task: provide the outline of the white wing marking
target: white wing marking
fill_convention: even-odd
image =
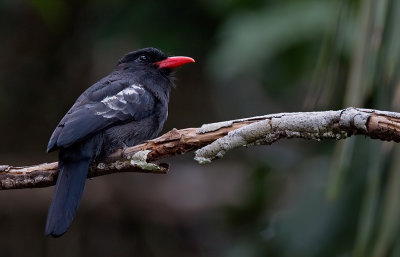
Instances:
[[[118,107],[118,102],[122,103],[123,104],[127,104],[127,102],[124,98],[124,95],[128,95],[139,94],[137,90],[143,90],[143,88],[134,84],[122,90],[115,95],[113,96],[108,96],[104,98],[101,102],[106,105],[110,109],[118,111],[122,109],[123,108]],[[107,115],[108,111],[109,110],[102,112],[96,112],[96,115],[101,115],[105,118],[111,118],[110,114]]]

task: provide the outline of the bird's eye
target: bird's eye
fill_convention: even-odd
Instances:
[[[148,62],[149,60],[149,58],[145,55],[141,55],[141,57],[140,55],[138,59],[143,62]]]

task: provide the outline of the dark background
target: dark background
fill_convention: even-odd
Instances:
[[[112,70],[118,59],[126,53],[143,47],[154,46],[172,55],[186,55],[196,59],[196,63],[184,66],[177,73],[177,89],[173,90],[165,132],[173,128],[197,127],[205,123],[279,112],[325,110],[354,106],[399,111],[400,95],[400,2],[393,0],[374,1],[264,0],[129,1],[59,0],[2,0],[0,7],[0,164],[24,165],[55,161],[57,153],[45,154],[45,148],[55,126],[75,100],[85,89]],[[272,145],[239,149],[229,152],[224,159],[202,167],[194,162],[192,153],[167,159],[172,166],[169,175],[135,174],[117,174],[88,180],[80,207],[69,232],[59,239],[45,238],[43,234],[46,215],[53,188],[0,191],[0,256],[278,256],[400,256],[400,176],[399,149],[395,144],[377,142],[360,136],[341,142],[328,141],[283,140]]]

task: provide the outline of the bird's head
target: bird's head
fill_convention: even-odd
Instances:
[[[157,69],[167,74],[171,73],[174,69],[187,63],[195,62],[193,58],[182,56],[177,56],[169,57],[157,48],[148,47],[150,48],[145,48],[134,51],[127,54],[118,62],[118,67],[124,69],[139,69],[148,67],[151,69]]]

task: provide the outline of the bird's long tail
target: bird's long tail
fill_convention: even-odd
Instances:
[[[49,209],[46,223],[45,232],[46,236],[50,235],[56,237],[58,237],[65,233],[71,224],[82,196],[83,191],[90,163],[92,159],[92,154],[82,154],[82,148],[78,149],[64,149],[60,150],[59,167],[59,174]]]

